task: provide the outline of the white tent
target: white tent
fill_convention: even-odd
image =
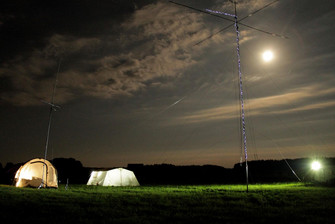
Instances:
[[[126,169],[120,168],[110,170],[106,171],[92,171],[91,175],[88,181],[87,185],[112,186],[138,186],[140,185],[136,178],[135,174],[133,172]]]
[[[16,173],[15,177],[16,187],[38,187],[41,185],[42,181],[42,176],[44,173],[43,180],[44,184],[43,187],[51,187],[58,188],[57,171],[51,163],[47,160],[37,158],[29,161],[20,167]]]

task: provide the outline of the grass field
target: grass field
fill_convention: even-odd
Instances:
[[[335,187],[328,187],[314,186],[297,183],[289,184],[250,185],[248,194],[245,190],[245,186],[241,185],[178,186],[152,186],[130,187],[104,187],[80,185],[72,185],[66,190],[63,184],[57,189],[16,188],[12,186],[0,185],[0,207],[1,223],[40,223],[44,222],[51,223],[166,223],[204,223],[208,224],[213,223],[335,223]]]

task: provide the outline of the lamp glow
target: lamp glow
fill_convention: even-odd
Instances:
[[[317,171],[320,169],[321,169],[321,165],[318,161],[314,161],[311,165],[312,170]]]

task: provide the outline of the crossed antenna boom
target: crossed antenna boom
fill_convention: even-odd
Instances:
[[[171,3],[184,7],[203,13],[222,19],[228,21],[233,22],[233,23],[227,26],[213,34],[212,34],[203,40],[200,41],[193,45],[195,46],[200,44],[218,34],[233,26],[234,26],[235,20],[228,18],[222,16],[214,13],[219,12],[217,11],[211,11],[213,10],[207,11],[203,10],[192,7],[187,5],[172,1],[168,1]],[[289,39],[286,36],[270,32],[242,23],[240,22],[252,16],[262,10],[270,6],[279,1],[280,0],[276,0],[267,4],[251,13],[246,16],[245,16],[238,20],[237,21],[238,24],[257,31],[273,36],[285,39]],[[231,14],[225,13],[223,14],[225,15],[232,16]],[[235,3],[237,2],[232,2]]]

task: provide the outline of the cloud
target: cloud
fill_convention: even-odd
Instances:
[[[83,54],[88,53],[94,52],[96,47],[97,49],[101,43],[101,41],[97,38],[80,38],[69,36],[62,35],[58,34],[55,34],[49,39],[48,44],[43,50],[43,54],[47,57],[56,57],[60,58],[65,57],[69,55],[81,53]]]
[[[244,16],[244,13],[249,12],[249,13],[259,9],[270,3],[268,0],[242,0],[238,1],[236,6],[238,11],[238,13],[240,16],[242,12]],[[227,1],[223,3],[222,2],[221,0],[217,0],[217,1],[215,5],[217,6],[214,6],[215,10],[224,11],[222,12],[232,11],[234,10],[234,6],[232,2],[228,1]],[[273,4],[269,7],[275,7],[276,4]]]
[[[94,32],[87,36],[53,33],[46,41],[43,47],[34,49],[27,57],[17,57],[0,68],[0,77],[6,77],[12,84],[12,89],[5,92],[1,95],[2,102],[18,105],[37,105],[40,98],[46,99],[50,98],[55,75],[60,58],[61,64],[56,99],[60,103],[65,103],[73,99],[87,96],[105,99],[110,99],[122,96],[131,96],[140,91],[144,91],[154,82],[156,87],[172,86],[163,81],[157,82],[158,79],[166,77],[174,78],[180,76],[190,68],[207,60],[205,56],[207,49],[215,44],[220,44],[224,47],[215,49],[221,52],[233,43],[235,36],[234,32],[225,32],[214,36],[209,40],[196,47],[192,46],[214,33],[204,20],[204,15],[183,8],[175,5],[162,2],[157,2],[145,6],[135,11],[125,19],[116,27],[114,22],[115,16],[109,18],[113,26],[105,25],[106,32]],[[243,1],[239,3],[239,8],[253,10],[266,2],[260,0],[251,2]],[[241,30],[241,45],[255,38],[250,30]],[[112,30],[118,32],[113,34]],[[214,26],[215,30],[220,29]]]
[[[91,39],[83,38],[75,39],[71,37],[67,37],[56,34],[50,38],[49,43],[44,49],[40,50],[35,49],[28,58],[20,57],[20,56],[13,60],[4,64],[0,69],[0,78],[3,77],[9,78],[11,83],[12,88],[7,91],[2,93],[1,97],[1,101],[19,106],[38,105],[40,104],[40,99],[49,100],[51,97],[52,91],[56,76],[59,58],[72,56],[82,51],[91,51],[89,50],[99,42],[95,38]],[[61,104],[74,97],[70,97],[72,94],[64,89],[56,91],[59,93],[57,97]],[[66,72],[60,72],[59,76],[66,75]]]
[[[324,89],[317,85],[295,89],[291,89],[290,91],[277,95],[252,99],[248,100],[248,106],[250,110],[247,116],[257,116],[261,115],[264,116],[272,114],[287,114],[299,111],[317,110],[335,107],[335,101],[331,100],[324,100],[324,102],[317,101],[315,99],[323,97],[332,96],[335,94],[335,88]],[[221,120],[227,120],[235,118],[239,116],[238,107],[234,104],[227,105],[198,111],[188,115],[177,118],[176,123],[194,123],[209,122]]]
[[[132,16],[123,22],[118,29],[122,32],[118,35],[98,35],[91,37],[80,37],[55,33],[51,35],[44,47],[40,49],[36,49],[27,57],[18,57],[0,68],[0,77],[9,77],[13,85],[13,89],[2,94],[1,100],[8,103],[25,106],[39,104],[38,98],[46,99],[50,97],[59,60],[61,59],[61,64],[58,83],[59,89],[55,97],[61,104],[78,97],[89,96],[107,99],[123,95],[131,96],[137,91],[145,89],[149,81],[162,77],[174,77],[179,76],[181,72],[197,62],[191,51],[196,51],[201,54],[201,48],[189,50],[193,44],[209,34],[208,30],[203,28],[203,22],[200,16],[194,13],[185,13],[179,8],[159,2],[135,11]]]

